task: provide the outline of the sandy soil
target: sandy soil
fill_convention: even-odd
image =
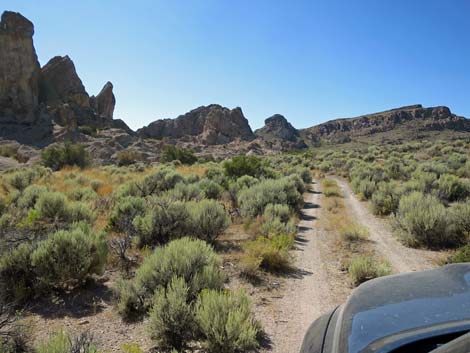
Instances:
[[[445,253],[436,251],[410,248],[405,246],[396,239],[392,234],[388,220],[374,216],[370,211],[366,202],[359,201],[352,191],[348,183],[341,179],[337,178],[332,178],[337,181],[343,192],[345,202],[346,206],[350,211],[357,222],[361,224],[369,230],[370,238],[377,253],[385,259],[389,261],[394,271],[398,273],[424,270],[436,267],[445,255]]]

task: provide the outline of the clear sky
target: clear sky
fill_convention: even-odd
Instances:
[[[35,46],[41,65],[45,64],[52,56],[69,54],[89,94],[97,94],[107,80],[113,82],[117,101],[115,117],[122,118],[134,129],[160,118],[173,118],[201,105],[216,103],[232,108],[240,105],[254,130],[263,125],[264,118],[280,112],[297,128],[308,127],[336,117],[349,117],[405,105],[420,103],[426,106],[447,105],[457,114],[470,117],[470,1],[466,0],[246,0],[136,0],[132,1],[106,0],[53,1],[49,0],[0,0],[1,8],[20,12],[35,23]]]

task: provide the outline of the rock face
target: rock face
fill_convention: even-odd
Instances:
[[[99,116],[106,118],[112,119],[114,111],[116,101],[113,92],[113,87],[112,83],[108,81],[97,96],[90,97],[90,104]]]
[[[254,135],[249,125],[240,108],[229,109],[218,105],[214,104],[212,105],[199,107],[189,112],[174,119],[166,119],[158,120],[143,128],[138,130],[137,133],[140,137],[147,138],[157,138],[155,139],[170,138],[175,139],[187,137],[196,137],[203,144],[211,145],[224,144],[238,139],[243,140],[252,140]]]
[[[354,118],[333,120],[301,131],[301,134],[311,141],[326,140],[332,142],[347,142],[353,137],[370,135],[383,132],[390,131],[401,126],[405,126],[411,130],[422,131],[440,130],[449,129],[459,131],[470,132],[470,120],[453,114],[448,107],[442,106],[426,108],[421,105],[412,105],[381,112],[362,116]]]
[[[79,107],[89,107],[89,97],[81,80],[77,74],[73,61],[67,56],[55,56],[41,69],[40,82],[40,102],[42,102],[49,106],[57,106],[65,103],[75,105]]]
[[[298,149],[307,147],[305,143],[301,138],[297,129],[296,129],[289,123],[285,117],[279,114],[277,114],[265,120],[265,126],[262,128],[255,131],[256,136],[260,137],[268,142],[280,144],[283,149]]]
[[[14,139],[23,142],[34,141],[39,145],[46,143],[52,132],[52,125],[49,117],[42,112],[38,104],[39,98],[39,75],[40,69],[33,43],[34,26],[30,21],[18,13],[6,11],[2,14],[0,25],[0,137]]]

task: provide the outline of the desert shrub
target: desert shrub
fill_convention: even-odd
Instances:
[[[414,192],[401,198],[399,204],[395,219],[398,226],[404,234],[404,239],[409,245],[435,247],[455,245],[463,241],[457,238],[448,232],[448,214],[444,206],[437,197],[430,195],[425,195],[419,192]]]
[[[254,264],[258,262],[259,266],[269,271],[282,271],[286,270],[290,267],[291,257],[288,250],[293,246],[294,240],[291,236],[285,235],[277,235],[269,239],[264,237],[259,237],[255,240],[248,242],[244,244],[244,250],[245,252],[244,257],[248,258],[243,262]]]
[[[197,160],[197,158],[192,151],[172,145],[166,145],[163,150],[161,157],[162,162],[180,161],[183,164],[194,164]]]
[[[136,163],[142,160],[142,154],[138,151],[135,149],[130,148],[132,149],[120,150],[122,151],[117,152],[116,156],[117,160],[117,164],[120,166],[128,166]]]
[[[73,337],[64,331],[60,331],[53,334],[45,341],[39,344],[36,348],[36,353],[97,353],[99,352],[96,346],[93,341],[93,336],[90,334],[85,332],[78,336]]]
[[[48,191],[47,187],[38,185],[31,185],[27,187],[26,187],[19,198],[18,197],[17,203],[18,207],[23,208],[21,209],[26,209],[34,207],[39,196],[47,192]]]
[[[4,213],[7,208],[7,201],[2,197],[0,197],[0,216]]]
[[[457,263],[470,262],[470,245],[465,245],[457,250],[451,257],[450,255],[449,262],[452,263]]]
[[[357,181],[357,179],[354,179],[352,183],[353,189],[361,198],[365,200],[369,200],[377,189],[377,184],[373,181],[368,179],[364,179]]]
[[[117,311],[125,318],[130,318],[141,315],[147,311],[151,305],[155,291],[160,288],[167,288],[172,279],[176,277],[184,279],[188,287],[188,301],[195,300],[202,289],[218,289],[223,287],[224,276],[219,268],[218,259],[213,249],[204,241],[187,238],[182,238],[173,241],[163,247],[156,248],[152,255],[146,258],[137,271],[134,278],[127,281],[121,280],[115,289],[118,298]]]
[[[7,176],[7,180],[10,184],[11,185],[18,190],[22,191],[23,190],[31,184],[37,179],[38,175],[35,169],[34,169],[28,168],[30,169],[25,169],[14,172],[11,174]]]
[[[52,219],[67,220],[69,204],[66,198],[62,193],[58,192],[45,192],[40,194],[35,205],[35,208],[38,213],[38,216],[42,219]]]
[[[281,204],[268,204],[265,208],[263,216],[265,220],[269,222],[274,221],[277,217],[281,222],[286,223],[289,221],[291,215],[291,211],[287,205]]]
[[[301,177],[297,174],[292,174],[288,176],[287,175],[287,180],[293,184],[298,192],[298,193],[302,194],[306,192],[306,187]]]
[[[242,292],[235,292],[208,290],[202,292],[198,300],[196,308],[196,319],[203,335],[205,339],[205,343],[209,352],[217,353],[242,352],[250,351],[256,349],[258,345],[257,336],[260,330],[260,324],[253,319],[252,311],[252,307],[248,297]]]
[[[190,227],[191,233],[200,239],[210,242],[214,242],[217,237],[227,228],[229,221],[226,213],[221,204],[213,200],[203,200],[201,201],[188,203],[187,207],[191,220]]]
[[[348,271],[352,281],[354,285],[358,285],[368,280],[379,277],[389,275],[391,271],[389,264],[385,262],[377,262],[373,257],[369,256],[358,256],[352,259],[348,267]]]
[[[96,193],[92,188],[88,187],[78,187],[80,188],[75,188],[66,193],[71,200],[80,201],[92,201],[96,199],[98,195]]]
[[[197,185],[202,192],[205,198],[212,199],[219,199],[223,191],[223,189],[219,184],[214,181],[207,179],[202,179]]]
[[[230,160],[224,162],[223,167],[227,176],[231,178],[238,178],[242,176],[247,175],[254,177],[259,176],[262,168],[260,159],[254,156],[244,156],[242,155],[234,157]]]
[[[31,254],[33,250],[32,246],[24,242],[11,252],[4,253],[0,258],[0,301],[4,303],[14,302],[18,303],[22,303],[29,299],[33,293],[33,289],[35,285],[33,269],[31,263]]]
[[[101,273],[105,265],[107,254],[107,245],[104,233],[94,233],[89,227],[82,224],[68,231],[64,230],[59,231],[49,236],[47,240],[40,242],[38,246],[31,255],[31,262],[38,280],[42,286],[47,288],[52,287],[63,287],[76,286],[84,281],[89,275]]]
[[[193,201],[203,199],[204,195],[200,188],[198,184],[187,184],[179,182],[174,188],[169,190],[163,196],[173,201]]]
[[[46,148],[42,150],[41,156],[43,164],[48,167],[54,170],[58,170],[66,166],[76,166],[81,168],[85,168],[91,164],[91,157],[84,145],[67,143],[63,145],[53,145]]]
[[[177,201],[173,202],[162,198],[154,198],[143,216],[139,215],[134,218],[133,224],[138,240],[139,246],[164,244],[173,239],[182,237],[187,234],[190,223],[188,209],[185,203]]]
[[[306,168],[301,168],[298,170],[298,174],[301,178],[305,184],[311,184],[313,180],[312,175],[310,169]]]
[[[345,241],[350,242],[361,241],[367,239],[369,234],[367,228],[363,227],[358,224],[348,224],[342,226],[339,231],[341,238]]]
[[[236,193],[241,190],[247,188],[251,187],[258,183],[259,179],[256,178],[248,175],[245,175],[240,177],[234,181],[231,185],[231,190]]]
[[[459,200],[463,200],[470,195],[470,185],[458,177],[454,175],[450,174],[444,174],[440,176],[437,182],[438,196],[444,200],[451,202]]]
[[[220,185],[227,185],[227,178],[225,174],[224,169],[217,164],[213,163],[214,164],[211,163],[209,167],[206,170],[204,176],[208,179],[214,181]]]
[[[277,217],[270,220],[264,220],[261,224],[259,228],[259,234],[269,238],[280,235],[288,235],[293,237],[295,234],[297,229],[295,223],[291,220],[287,222],[282,222],[280,218]]]
[[[265,207],[269,204],[286,204],[294,211],[299,211],[303,203],[302,195],[298,191],[294,183],[290,179],[285,178],[274,180],[270,179],[264,180],[253,186],[240,191],[238,199],[242,215],[246,217],[255,217],[264,213]]]
[[[171,169],[163,168],[139,181],[132,181],[123,185],[118,191],[117,196],[122,197],[128,196],[145,197],[152,195],[156,195],[168,190],[172,189],[179,183],[184,181],[183,176]]]
[[[66,211],[67,215],[66,219],[68,223],[72,223],[77,222],[84,221],[91,224],[94,221],[95,217],[92,210],[89,205],[82,202],[71,202],[68,206]]]
[[[395,184],[385,183],[380,183],[378,189],[373,194],[371,200],[371,204],[372,212],[377,215],[388,215],[392,213],[395,213],[398,207],[400,197],[399,193]]]
[[[342,196],[341,191],[338,186],[325,186],[327,187],[323,187],[322,191],[325,196],[328,197],[340,197]]]
[[[90,187],[91,187],[93,191],[97,192],[100,188],[104,186],[104,183],[100,180],[92,180],[90,183]]]
[[[405,189],[408,191],[419,191],[423,193],[430,193],[433,189],[435,185],[438,178],[438,174],[430,172],[417,171],[413,173],[412,177],[405,185]]]
[[[448,211],[449,233],[453,235],[457,239],[461,239],[462,242],[470,240],[470,202],[459,202],[451,205],[447,210]]]
[[[130,196],[118,199],[117,202],[112,211],[109,222],[109,228],[117,232],[128,232],[134,230],[132,223],[135,217],[144,214],[146,209],[145,202],[143,198]]]
[[[166,350],[173,348],[179,350],[186,348],[187,343],[194,338],[196,331],[196,324],[192,306],[189,300],[189,287],[183,278],[173,277],[169,283],[167,288],[162,287],[156,291],[153,300],[153,306],[150,312],[149,329],[151,337],[157,348]]]

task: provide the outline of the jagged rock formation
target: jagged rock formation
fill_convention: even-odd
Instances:
[[[106,118],[112,119],[114,111],[116,101],[113,92],[113,87],[112,83],[108,81],[104,86],[100,92],[96,97],[94,96],[90,97],[90,104],[99,116]]]
[[[158,120],[143,128],[138,130],[137,133],[140,137],[161,139],[166,138],[178,139],[182,138],[195,137],[201,143],[211,145],[224,144],[239,139],[248,141],[253,139],[254,135],[249,125],[240,108],[229,109],[216,104],[199,107],[189,112],[174,119],[166,119]]]
[[[265,126],[255,131],[256,136],[260,137],[268,143],[275,145],[279,145],[281,149],[299,149],[306,148],[307,146],[300,136],[299,131],[290,124],[285,117],[279,114],[276,114],[265,120]]]
[[[30,21],[18,13],[6,11],[2,15],[0,25],[0,137],[14,139],[24,143],[30,140],[38,141],[39,145],[44,144],[52,132],[52,125],[50,119],[41,111],[38,103],[39,93],[39,73],[40,69],[33,43],[34,26]]]
[[[332,120],[307,129],[301,130],[301,135],[311,142],[317,142],[323,140],[331,142],[349,142],[353,137],[370,135],[390,131],[401,127],[405,127],[410,130],[415,131],[421,131],[442,130],[447,129],[459,131],[470,132],[470,120],[452,113],[448,107],[442,106],[426,108],[421,105],[412,105],[381,112],[362,116],[354,118]]]
[[[43,146],[52,142],[56,139],[79,139],[80,126],[86,126],[92,129],[115,128],[121,129],[130,135],[134,135],[133,131],[121,120],[113,120],[115,101],[112,84],[108,82],[97,96],[90,98],[83,84],[76,71],[73,61],[67,56],[56,56],[40,69],[33,43],[34,25],[19,13],[5,11],[0,22],[0,137],[38,146]]]

